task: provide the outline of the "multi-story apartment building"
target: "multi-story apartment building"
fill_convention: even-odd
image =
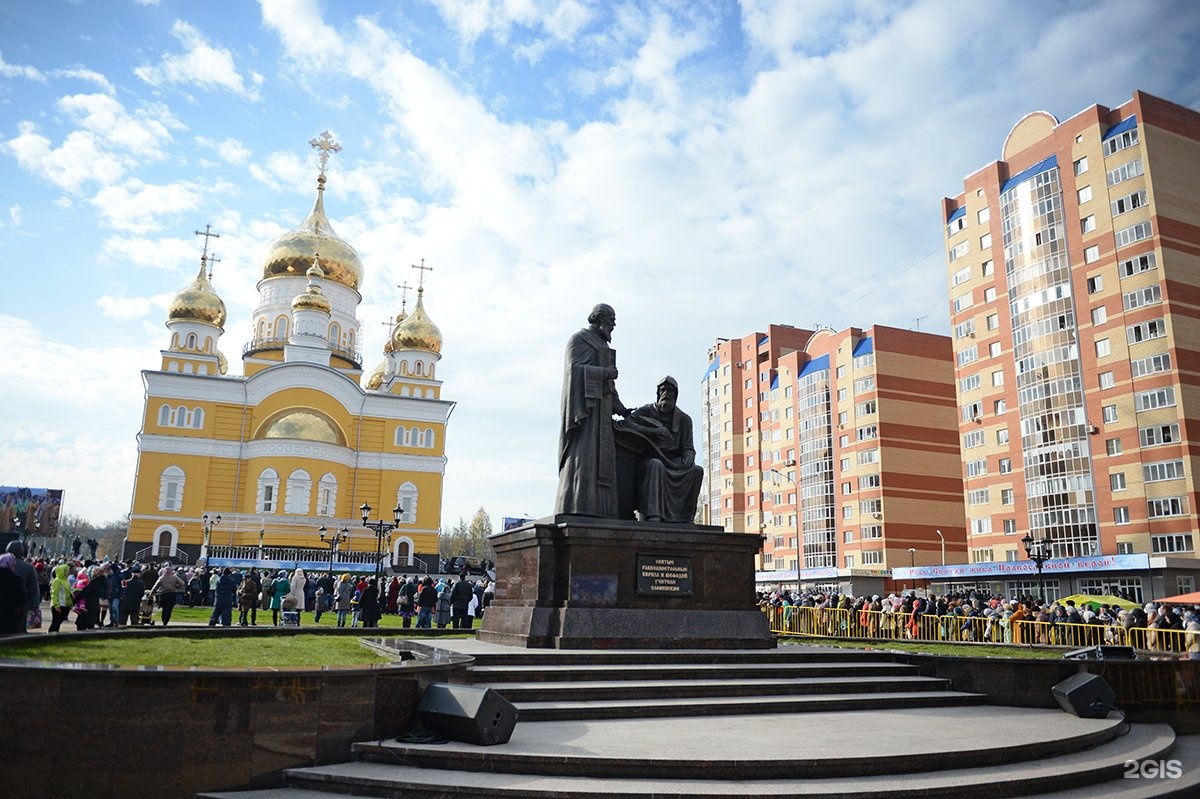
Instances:
[[[1022,538],[1051,540],[1045,587],[1048,595],[1124,590],[1142,599],[1195,589],[1197,513],[1195,436],[1200,417],[1200,114],[1139,92],[1117,109],[1095,105],[1062,122],[1045,112],[1028,114],[1008,133],[1001,158],[965,178],[963,194],[943,200],[970,562],[934,576],[940,579],[1014,592],[1039,590]]]
[[[765,535],[758,582],[862,593],[905,587],[889,580],[893,567],[943,563],[966,554],[951,344],[947,337],[883,327],[809,331],[774,324],[767,331],[718,341],[710,351],[710,365],[704,379],[705,521],[730,531]]]

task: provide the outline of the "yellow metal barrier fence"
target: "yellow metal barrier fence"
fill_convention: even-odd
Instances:
[[[936,642],[964,642],[1081,648],[1102,645],[1130,646],[1134,649],[1183,654],[1193,642],[1200,642],[1200,635],[1174,630],[1087,623],[1075,624],[1004,618],[997,616],[918,615],[914,620],[912,613],[789,606],[764,608],[769,617],[771,630],[774,634],[875,640],[910,640]]]

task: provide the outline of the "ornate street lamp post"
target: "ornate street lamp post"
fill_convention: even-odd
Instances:
[[[1045,562],[1051,559],[1052,541],[1048,533],[1042,539],[1035,539],[1031,533],[1027,533],[1021,540],[1028,558],[1034,562],[1038,573],[1042,607],[1046,602],[1046,596],[1043,569]]]
[[[201,557],[207,559],[208,555],[208,551],[211,541],[211,535],[213,528],[221,522],[221,515],[217,514],[215,518],[211,518],[206,512],[202,518],[203,530],[204,536]]]
[[[318,530],[321,541],[329,546],[329,574],[332,578],[333,570],[333,566],[335,554],[341,544],[349,538],[349,530],[345,526],[339,531],[335,531],[327,537],[328,530],[323,524]]]
[[[375,575],[378,581],[382,574],[382,561],[383,543],[386,537],[387,545],[389,552],[391,545],[391,533],[399,524],[404,512],[403,508],[399,503],[393,510],[394,523],[387,522],[382,519],[376,522],[368,522],[372,507],[365,501],[360,508],[363,526],[373,531],[377,539],[376,564]]]

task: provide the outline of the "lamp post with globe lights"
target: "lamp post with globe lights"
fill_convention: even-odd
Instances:
[[[368,503],[364,502],[360,508],[363,526],[373,531],[377,539],[375,575],[378,581],[382,573],[382,560],[383,544],[386,536],[387,545],[389,552],[391,545],[391,532],[399,525],[404,513],[403,507],[399,504],[393,509],[394,522],[390,523],[381,519],[375,522],[370,522],[369,519],[372,508]]]

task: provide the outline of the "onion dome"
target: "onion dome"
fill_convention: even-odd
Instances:
[[[331,303],[323,294],[319,284],[324,275],[320,261],[314,256],[311,267],[306,271],[309,281],[305,291],[299,294],[293,299],[291,306],[293,310],[307,309],[320,311],[326,314],[330,314],[332,309]]]
[[[363,265],[355,249],[334,232],[325,213],[323,202],[325,179],[323,173],[318,179],[318,190],[315,204],[310,214],[300,226],[275,238],[268,246],[267,253],[263,260],[262,279],[304,274],[319,252],[326,279],[357,290],[363,278]]]
[[[402,309],[395,319],[392,323],[392,331],[384,346],[384,350],[385,354],[389,354],[395,351],[394,337],[398,328],[407,318],[407,312],[402,304]]]
[[[366,390],[377,390],[381,387],[386,372],[387,364],[387,360],[385,357],[370,374],[367,379],[365,386]]]
[[[423,306],[423,288],[419,288],[416,306],[413,312],[402,322],[396,326],[389,342],[392,351],[411,349],[427,350],[436,353],[440,353],[443,341],[439,328],[428,317]]]
[[[228,373],[228,361],[223,352],[218,349],[216,352],[218,359],[218,374],[224,375]]]
[[[210,324],[222,329],[227,317],[225,305],[213,289],[206,272],[206,259],[202,257],[199,271],[195,279],[187,286],[175,295],[168,309],[168,321],[192,321]]]

